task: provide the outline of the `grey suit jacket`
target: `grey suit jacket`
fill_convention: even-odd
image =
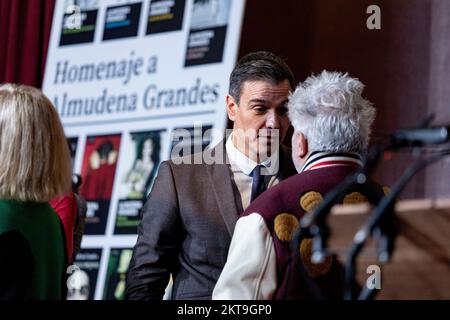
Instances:
[[[180,164],[176,165],[173,161],[164,161],[160,166],[157,178],[142,211],[142,221],[138,228],[138,238],[133,253],[127,277],[126,299],[162,299],[171,273],[173,277],[172,299],[210,299],[216,282],[225,264],[235,224],[242,211],[242,206],[239,193],[232,179],[232,174],[228,164]],[[277,178],[281,180],[296,173],[289,151],[283,147],[280,153],[280,167]],[[214,148],[210,155],[214,156],[220,151],[226,160],[224,141]],[[212,159],[207,153],[202,154],[207,159]]]

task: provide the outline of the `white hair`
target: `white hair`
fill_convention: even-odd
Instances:
[[[361,96],[364,86],[359,80],[338,72],[329,72],[324,70],[320,75],[308,77],[304,82],[299,84],[289,99],[288,106],[288,115],[295,130],[303,133],[308,141],[308,146],[311,151],[346,152],[365,152],[367,148],[371,131],[371,126],[374,120],[376,111],[371,102]]]

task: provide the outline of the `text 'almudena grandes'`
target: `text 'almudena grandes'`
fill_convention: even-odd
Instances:
[[[147,85],[141,96],[142,100],[139,100],[139,94],[135,92],[120,93],[112,92],[105,88],[97,96],[71,97],[69,93],[63,92],[59,95],[54,96],[53,101],[61,117],[78,117],[103,115],[117,113],[129,113],[137,111],[141,105],[144,111],[149,111],[161,109],[168,109],[180,107],[199,106],[211,106],[218,101],[219,95],[220,84],[216,83],[212,84],[202,83],[201,79],[197,78],[194,84],[186,87],[172,88],[160,88],[154,84]]]

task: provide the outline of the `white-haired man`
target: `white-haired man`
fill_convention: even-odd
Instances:
[[[289,243],[301,217],[307,212],[312,211],[328,192],[358,167],[362,166],[361,157],[366,150],[368,144],[371,126],[375,116],[375,110],[370,102],[361,96],[364,86],[360,81],[345,74],[324,71],[319,75],[310,77],[300,84],[290,97],[288,105],[290,119],[295,129],[292,139],[292,157],[298,173],[263,194],[251,204],[237,222],[230,247],[227,261],[213,292],[213,299],[303,299],[312,297],[295,261],[291,263]],[[301,257],[309,275],[322,290],[326,298],[341,298],[342,267],[330,257],[320,264],[314,265],[310,262],[311,250],[311,239],[304,239],[300,246]],[[382,188],[373,182],[368,190],[356,189],[352,190],[340,200],[345,203],[364,201],[377,202],[382,195]]]

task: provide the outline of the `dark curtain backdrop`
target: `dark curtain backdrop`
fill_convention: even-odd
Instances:
[[[0,0],[0,83],[10,82],[30,85],[41,88],[45,65],[45,61],[50,34],[53,13],[55,0]]]
[[[373,135],[373,142],[380,141],[397,128],[418,125],[428,114],[435,113],[437,124],[450,124],[450,0],[286,0],[278,2],[270,0],[248,0],[244,20],[239,56],[255,50],[270,50],[284,57],[293,70],[297,81],[302,81],[312,73],[317,73],[324,69],[345,72],[360,79],[366,86],[364,95],[375,104],[377,112]],[[450,161],[446,160],[434,165],[415,177],[403,194],[403,198],[436,197],[450,197]],[[376,172],[377,179],[390,186],[399,178],[400,174],[414,159],[409,154],[401,154],[382,164]],[[381,8],[381,30],[367,30],[367,7],[374,4]]]

